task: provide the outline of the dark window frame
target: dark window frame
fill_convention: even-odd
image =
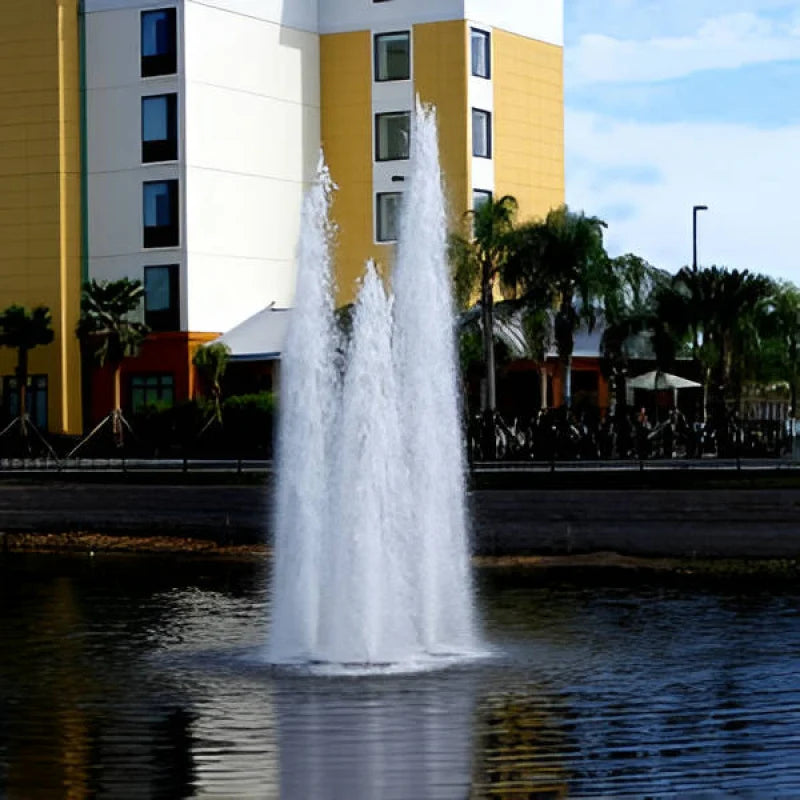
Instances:
[[[144,266],[144,313],[145,323],[153,332],[170,331],[180,331],[180,264],[154,264]],[[149,297],[148,292],[148,274],[152,275],[155,270],[168,270],[168,284],[169,302],[167,308],[152,310],[148,308]]]
[[[472,76],[484,79],[491,80],[492,71],[491,66],[491,57],[492,51],[491,36],[490,32],[479,28],[471,27],[470,32],[470,68]],[[474,51],[473,53],[474,41],[473,36],[477,34],[485,41],[486,57],[486,70],[485,74],[476,71],[475,66]]]
[[[373,57],[374,61],[373,70],[373,78],[376,83],[388,83],[402,81],[407,81],[411,79],[411,65],[412,55],[411,50],[412,46],[410,29],[386,31],[373,34]],[[381,78],[379,75],[380,64],[379,53],[379,42],[381,38],[404,35],[408,43],[408,54],[406,74],[401,77],[393,77]]]
[[[176,91],[142,96],[141,101],[142,163],[173,161],[178,160],[178,108]],[[161,140],[145,140],[145,106],[147,101],[166,98],[167,118],[166,122],[167,132],[167,139]]]
[[[489,190],[482,189],[476,188],[472,188],[472,210],[475,211],[479,206],[475,201],[477,195],[483,198],[483,202],[490,202],[493,198],[493,192]]]
[[[492,112],[487,110],[473,107],[471,116],[472,124],[473,139],[472,146],[472,153],[473,157],[491,159],[493,147],[492,132]],[[486,120],[486,153],[476,152],[476,140],[474,135],[475,127],[475,121],[476,115],[482,115]]]
[[[377,192],[375,198],[375,238],[377,243],[392,243],[397,241],[399,233],[397,229],[398,218],[395,221],[395,226],[394,237],[383,237],[382,232],[383,222],[381,200],[386,197],[396,197],[401,198],[404,192]]]
[[[161,179],[163,180],[144,181],[142,191],[143,225],[143,248],[151,248],[176,247],[180,245],[180,216],[179,183],[178,179]],[[169,187],[169,200],[170,222],[165,225],[147,225],[146,192],[147,185],[165,184]]]
[[[375,128],[374,132],[375,142],[375,151],[374,156],[376,162],[403,161],[408,160],[410,156],[411,116],[411,111],[396,111],[376,113],[374,122]],[[408,138],[405,155],[395,156],[381,157],[380,152],[381,148],[380,123],[381,119],[389,117],[406,117],[408,121]]]
[[[140,13],[140,51],[141,77],[152,77],[166,75],[173,75],[177,73],[177,9],[174,5],[161,8],[144,9]],[[145,22],[148,17],[163,13],[167,14],[168,35],[169,43],[166,51],[148,55],[144,55]]]
[[[176,399],[176,387],[175,374],[171,372],[161,371],[129,373],[127,377],[127,405],[132,414],[136,414],[154,405],[160,405],[162,399],[161,395],[169,391],[170,397],[169,402],[164,404],[164,407],[174,407]],[[146,399],[146,393],[148,389],[154,389],[158,395],[155,404],[147,404]],[[139,389],[145,394],[140,405],[134,402],[134,392]],[[146,381],[156,380],[155,385],[147,386]],[[142,386],[134,385],[141,380]]]

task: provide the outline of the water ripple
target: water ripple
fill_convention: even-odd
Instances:
[[[652,586],[544,587],[529,574],[480,575],[478,601],[493,656],[411,674],[334,675],[272,668],[264,663],[266,590],[263,570],[252,567],[172,565],[161,570],[138,560],[77,565],[47,559],[0,573],[0,796],[35,800],[62,796],[111,798],[256,797],[424,800],[428,798],[639,798],[800,798],[800,591],[712,591]]]

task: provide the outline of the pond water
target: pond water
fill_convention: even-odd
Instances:
[[[254,563],[102,558],[13,557],[0,558],[0,797],[25,799],[69,797],[136,798],[233,797],[353,800],[451,798],[633,798],[800,797],[800,588],[733,588],[621,582],[610,577],[579,584],[548,581],[538,572],[481,570],[477,576],[477,600],[492,655],[480,661],[415,675],[321,676],[275,673],[258,660],[268,625],[266,569]]]

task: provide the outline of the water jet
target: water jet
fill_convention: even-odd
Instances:
[[[330,207],[334,185],[324,163],[305,201],[298,257],[297,293],[283,358],[278,444],[272,621],[267,657],[275,663],[319,663],[345,665],[417,665],[474,654],[477,648],[468,549],[453,313],[446,250],[446,213],[439,160],[435,110],[418,105],[412,127],[410,182],[401,213],[399,240],[389,293],[372,263],[367,264],[354,310],[352,334],[341,360],[339,336],[334,323]]]

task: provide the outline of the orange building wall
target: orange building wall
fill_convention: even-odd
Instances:
[[[217,333],[164,332],[151,334],[144,343],[138,356],[126,359],[122,364],[121,383],[123,412],[130,409],[130,379],[131,375],[160,373],[174,375],[174,399],[177,404],[193,398],[199,389],[198,379],[192,361],[194,354],[199,347],[218,337]],[[113,410],[113,377],[111,369],[107,366],[93,370],[92,378],[91,407],[92,425],[96,424]]]

